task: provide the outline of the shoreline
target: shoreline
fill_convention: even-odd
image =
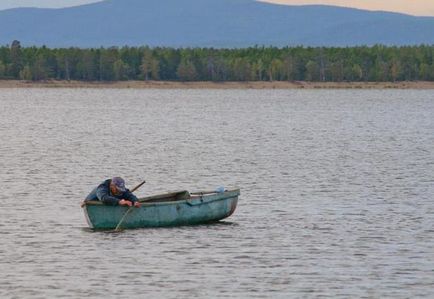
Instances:
[[[283,81],[274,81],[224,82],[198,81],[194,82],[162,81],[128,81],[106,82],[63,81],[52,80],[46,81],[30,82],[15,80],[0,80],[0,88],[70,88],[125,89],[434,89],[434,82],[428,81],[379,82],[329,82]]]

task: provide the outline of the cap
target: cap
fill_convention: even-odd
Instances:
[[[120,177],[114,177],[111,182],[116,186],[117,190],[122,191],[120,192],[124,192],[126,191],[125,184],[125,180]]]

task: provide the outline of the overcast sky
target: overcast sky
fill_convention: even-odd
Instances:
[[[299,5],[304,4],[323,4],[344,6],[361,8],[363,9],[378,10],[393,11],[417,15],[434,16],[434,0],[260,0],[262,1],[285,4],[295,4]],[[54,8],[78,5],[102,1],[100,0],[0,0],[0,10],[3,9],[18,7],[50,7]]]

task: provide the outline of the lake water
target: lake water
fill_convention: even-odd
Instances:
[[[0,221],[0,298],[367,298],[434,298],[434,91],[396,90],[186,90],[1,89],[0,94],[0,180],[1,184]],[[123,176],[131,187],[146,179],[147,183],[136,193],[141,196],[182,189],[193,191],[238,186],[242,192],[237,210],[233,216],[218,224],[172,228],[126,230],[120,233],[93,232],[87,228],[80,202],[93,187],[105,179],[117,175]]]

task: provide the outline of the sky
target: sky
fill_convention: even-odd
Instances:
[[[261,1],[274,3],[298,5],[309,4],[320,4],[341,6],[348,7],[352,7],[370,10],[379,10],[399,12],[409,14],[420,16],[434,16],[434,0],[261,0]]]
[[[339,5],[337,6],[353,7],[371,10],[381,10],[398,12],[422,16],[434,16],[434,0],[262,0],[260,1],[282,4],[291,4],[295,5],[312,4]],[[0,10],[5,9],[19,7],[48,7],[55,8],[79,5],[102,1],[100,0],[0,0]]]

